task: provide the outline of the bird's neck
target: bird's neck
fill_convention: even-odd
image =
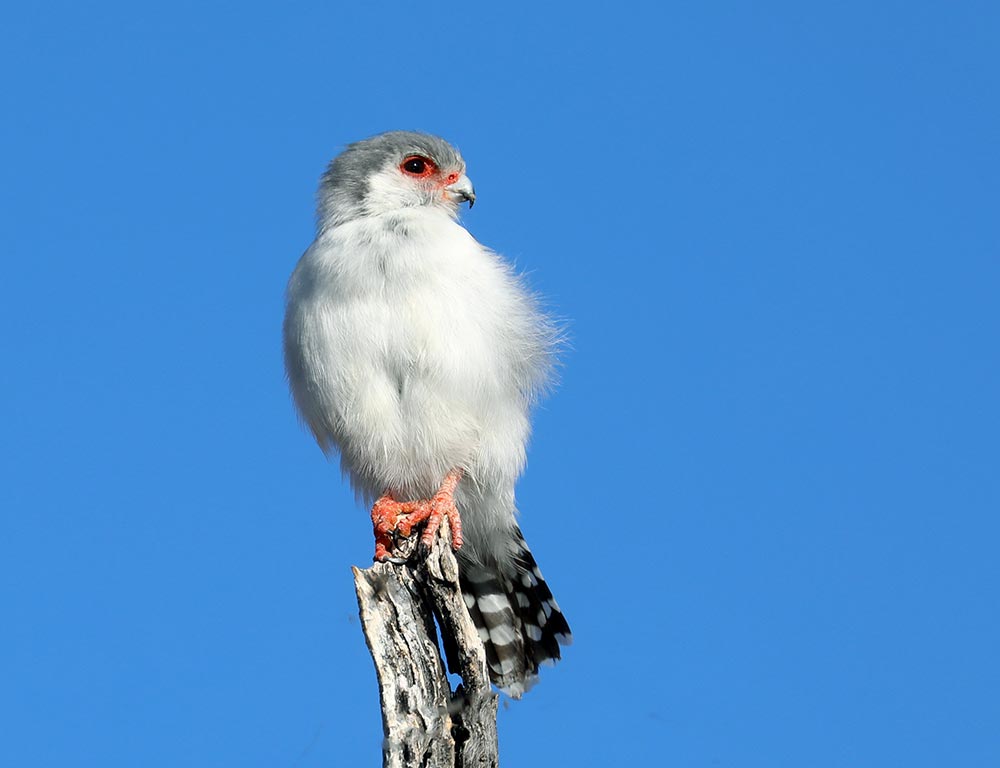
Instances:
[[[358,282],[357,287],[367,286],[371,288],[418,282],[458,268],[470,258],[470,251],[479,247],[473,238],[447,213],[427,207],[397,209],[374,215],[357,217],[321,231],[316,243],[321,247],[320,259],[337,277],[338,282]]]

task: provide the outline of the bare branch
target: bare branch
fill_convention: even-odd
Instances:
[[[377,563],[366,569],[353,568],[362,624],[375,665],[380,689],[384,735],[383,768],[494,768],[498,765],[496,720],[498,697],[491,689],[483,646],[463,600],[458,577],[458,565],[451,547],[448,526],[444,524],[429,553],[416,551],[418,535],[403,541],[395,553],[406,563]],[[434,621],[436,617],[442,633],[442,640],[453,669],[464,681],[455,692],[451,690],[439,651]]]

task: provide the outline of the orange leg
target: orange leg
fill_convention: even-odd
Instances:
[[[376,543],[374,560],[383,561],[390,559],[389,550],[392,546],[392,535],[395,531],[405,537],[409,536],[415,526],[425,521],[427,524],[421,538],[421,543],[430,548],[444,518],[448,517],[452,538],[452,547],[457,550],[462,544],[462,530],[460,517],[454,499],[454,494],[463,472],[457,469],[448,473],[436,494],[429,500],[399,502],[388,491],[376,501],[372,509],[372,518]]]

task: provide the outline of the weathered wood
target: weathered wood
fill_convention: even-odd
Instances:
[[[495,768],[498,764],[496,720],[498,697],[490,688],[484,648],[465,605],[458,580],[458,565],[450,544],[449,525],[443,525],[430,553],[417,546],[418,534],[401,542],[394,553],[403,563],[377,563],[366,569],[353,568],[363,630],[376,667],[380,690],[384,736],[383,767],[389,768]],[[449,657],[463,683],[452,692],[438,648],[435,617]]]

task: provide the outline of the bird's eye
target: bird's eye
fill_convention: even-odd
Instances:
[[[404,159],[400,166],[401,170],[408,175],[419,177],[424,177],[430,175],[435,169],[434,163],[425,157],[414,155]]]

